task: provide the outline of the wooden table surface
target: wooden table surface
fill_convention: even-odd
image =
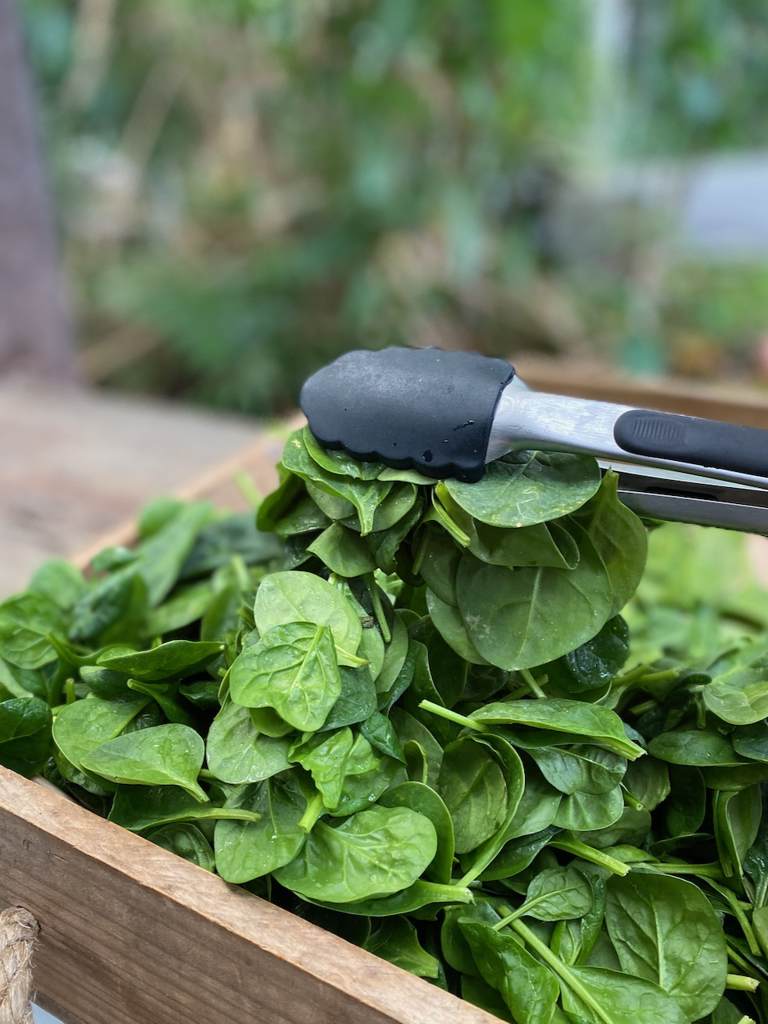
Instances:
[[[177,491],[182,485],[251,444],[263,429],[257,421],[107,393],[44,384],[13,376],[0,379],[0,437],[2,441],[0,464],[0,597],[24,586],[29,575],[45,557],[69,555],[122,521],[131,518],[146,500],[157,495]]]

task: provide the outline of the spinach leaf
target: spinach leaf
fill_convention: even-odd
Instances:
[[[525,700],[491,703],[472,713],[470,719],[482,726],[522,725],[532,729],[542,729],[580,736],[619,755],[633,760],[644,753],[643,749],[627,737],[620,718],[610,709],[561,698]]]
[[[147,838],[154,843],[208,871],[213,872],[216,866],[214,854],[208,841],[199,828],[189,823],[182,823],[163,826],[147,834]]]
[[[539,567],[511,570],[482,562],[467,552],[462,555],[457,572],[456,585],[461,616],[472,644],[486,661],[508,670],[529,668],[555,659],[595,636],[612,614],[613,592],[604,564],[586,534],[579,537],[581,558],[573,571]]]
[[[137,832],[169,824],[184,822],[226,819],[253,821],[259,820],[259,815],[249,808],[217,806],[209,802],[201,803],[187,791],[175,786],[157,786],[121,785],[117,786],[109,816],[109,820]]]
[[[286,625],[276,626],[264,632],[257,643],[244,649],[233,663],[230,673],[230,694],[233,701],[246,707],[258,708],[271,707],[285,721],[296,729],[314,731],[322,726],[341,693],[342,685],[331,629],[325,626],[302,622],[293,622]]]
[[[51,633],[63,632],[65,620],[61,609],[53,600],[41,593],[30,593],[10,598],[0,605],[0,656],[11,664],[23,669],[37,669],[57,659],[57,654],[49,639]]]
[[[248,709],[229,701],[221,709],[211,723],[206,742],[206,757],[209,770],[222,782],[237,784],[259,782],[287,769],[290,765],[288,755],[291,742],[289,738],[273,737],[259,733]]]
[[[495,833],[504,819],[507,805],[507,787],[503,772],[491,750],[467,737],[454,742],[445,749],[438,782],[438,789],[453,819],[455,835],[456,853],[471,851]]]
[[[81,757],[81,765],[85,770],[117,783],[148,785],[173,785],[181,787],[203,802],[208,798],[196,781],[204,758],[205,748],[202,738],[192,729],[184,725],[168,724],[144,729],[117,737],[102,744]]]
[[[440,961],[421,946],[415,927],[404,917],[395,917],[384,920],[372,933],[363,945],[370,952],[420,977],[434,979],[439,978],[440,968]]]
[[[53,738],[56,745],[67,760],[77,768],[81,768],[83,758],[107,741],[117,738],[150,701],[145,696],[127,697],[119,700],[104,700],[97,698],[77,701],[60,709],[53,723]]]
[[[726,983],[727,957],[725,937],[715,912],[706,898],[692,882],[669,876],[656,876],[652,879],[631,874],[623,878],[611,877],[607,889],[606,923],[611,940],[623,970],[628,973],[654,982],[675,999],[688,1020],[698,1020],[714,1010],[724,993]]]
[[[627,765],[624,758],[608,750],[586,745],[576,745],[571,747],[545,747],[529,750],[529,756],[534,760],[545,779],[555,788],[568,796],[577,793],[594,794],[609,793],[623,780]],[[636,764],[642,764],[647,759],[643,759]]]
[[[529,953],[514,936],[496,931],[492,925],[479,921],[460,919],[458,924],[470,948],[473,959],[483,980],[500,993],[515,1020],[529,1024],[550,1024],[559,995],[559,985],[552,973]]]
[[[434,881],[448,884],[451,879],[455,849],[455,838],[454,823],[448,808],[438,793],[427,785],[417,781],[408,781],[394,787],[381,796],[379,803],[386,807],[407,807],[429,819],[434,826],[437,838],[437,848],[433,860],[425,870],[426,877]]]
[[[437,842],[434,826],[426,817],[405,807],[376,807],[356,814],[334,827],[319,821],[311,832],[301,853],[288,865],[273,872],[280,884],[307,899],[342,904],[396,893],[407,888],[418,879],[434,858]]]
[[[246,809],[259,816],[259,821],[220,820],[216,826],[214,838],[217,871],[227,882],[244,883],[271,873],[293,861],[299,854],[308,836],[300,824],[311,795],[311,789],[296,772],[289,770],[259,783],[239,787],[227,801],[227,809]]]
[[[288,571],[274,573],[265,578],[257,592],[254,610],[255,625],[262,636],[275,627],[299,623],[309,623],[330,628],[342,664],[355,664],[348,659],[356,654],[362,635],[362,627],[359,617],[340,591],[325,580],[303,571]]]
[[[374,571],[376,564],[369,548],[359,535],[335,521],[329,526],[308,546],[307,550],[316,556],[331,572],[346,578],[357,577]]]
[[[216,642],[211,642],[180,640],[173,640],[144,651],[136,651],[108,648],[98,659],[98,665],[103,668],[123,673],[141,681],[156,682],[189,674],[203,666],[223,652],[223,644]]]
[[[458,505],[476,519],[491,526],[519,528],[556,519],[576,510],[593,496],[600,485],[600,470],[591,457],[570,454],[529,451],[509,454],[489,464],[482,480],[474,485],[448,479],[445,485],[449,494]]]

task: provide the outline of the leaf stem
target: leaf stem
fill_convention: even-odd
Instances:
[[[571,973],[561,959],[520,920],[512,921],[511,926],[531,949],[558,975],[561,980],[592,1012],[600,1024],[613,1024],[611,1018],[588,990]]]
[[[749,977],[741,975],[728,974],[726,977],[726,988],[736,991],[756,992],[760,984],[759,980]]]
[[[750,952],[757,956],[761,956],[762,952],[754,931],[736,895],[728,888],[705,876],[701,877],[705,877],[710,886],[727,902],[738,922],[745,936]]]
[[[525,681],[532,693],[538,698],[546,698],[548,694],[542,689],[529,669],[520,669],[519,673]]]
[[[373,574],[366,576],[366,585],[370,595],[373,610],[381,633],[385,643],[390,643],[391,639],[391,632],[384,613],[379,592]]]
[[[324,807],[322,797],[320,793],[316,793],[308,802],[305,811],[298,823],[301,830],[307,833],[311,831],[317,821],[324,812]]]
[[[482,723],[425,699],[419,703],[419,707],[424,710],[469,729],[480,732],[487,732],[487,727]]]
[[[574,838],[561,839],[550,841],[550,846],[571,854],[583,860],[588,861],[604,868],[612,873],[622,877],[626,876],[630,870],[629,866],[621,861]]]

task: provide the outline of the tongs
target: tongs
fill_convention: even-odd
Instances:
[[[714,526],[768,534],[768,431],[700,418],[529,390],[508,362],[474,353],[393,347],[377,351],[351,351],[315,373],[303,386],[300,403],[313,434],[325,448],[342,449],[362,460],[380,461],[392,467],[414,469],[431,479],[453,477],[470,482],[480,480],[487,464],[512,451],[537,450],[581,453],[596,456],[604,470],[612,469],[619,473],[619,492],[624,503],[644,517]]]

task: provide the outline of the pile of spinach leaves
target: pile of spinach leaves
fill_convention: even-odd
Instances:
[[[64,562],[50,561],[35,574],[27,591],[0,604],[0,763],[30,776],[41,774],[90,809],[516,1024],[743,1024],[768,1018],[768,825],[762,789],[768,777],[768,621],[759,599],[716,601],[717,586],[679,598],[682,565],[704,530],[664,549],[665,527],[651,535],[663,548],[622,617],[644,574],[649,530],[617,497],[616,478],[584,456],[527,452],[503,458],[476,484],[442,482],[323,450],[305,428],[290,436],[279,468],[280,484],[254,514],[223,515],[204,503],[156,502],[141,517],[136,546],[101,551],[85,576]],[[711,557],[706,570],[716,582],[729,566]]]

